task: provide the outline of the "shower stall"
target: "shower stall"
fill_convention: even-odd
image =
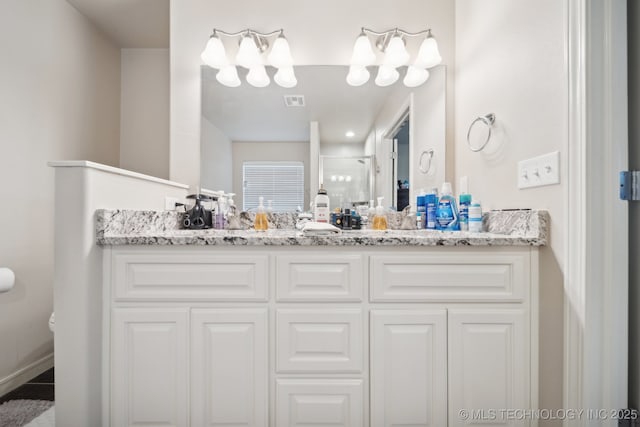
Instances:
[[[330,156],[321,155],[319,167],[319,182],[327,191],[330,201],[330,207],[332,211],[336,208],[351,208],[368,203],[374,196],[374,156],[358,156],[352,157]]]

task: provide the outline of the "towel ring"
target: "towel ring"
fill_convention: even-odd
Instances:
[[[484,116],[480,116],[473,120],[469,127],[467,134],[467,142],[470,150],[474,152],[478,152],[484,149],[488,143],[491,137],[492,126],[495,121],[495,114],[491,113]],[[483,144],[479,147],[473,147],[470,141],[470,137],[471,131],[473,127],[477,122],[481,122],[485,124],[488,128],[488,133],[486,139]]]
[[[432,161],[434,156],[434,151],[433,149],[429,149],[422,152],[419,159],[419,169],[421,173],[426,174],[430,171],[432,165]],[[423,159],[425,155],[429,156],[428,160],[428,164],[427,168],[423,167]]]

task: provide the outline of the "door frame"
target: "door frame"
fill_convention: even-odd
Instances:
[[[618,172],[627,168],[627,77],[626,0],[565,0],[568,97],[567,126],[567,184],[565,188],[565,264],[564,275],[565,302],[563,407],[569,409],[619,409],[627,407],[628,319],[628,215],[626,203],[618,199]],[[564,421],[564,426],[615,425],[616,420],[590,420],[585,417]]]

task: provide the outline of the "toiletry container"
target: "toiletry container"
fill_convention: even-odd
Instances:
[[[448,182],[444,182],[442,188],[442,194],[440,197],[436,213],[436,227],[438,230],[449,231],[459,231],[459,214],[457,209],[455,197],[452,194],[451,184]]]
[[[375,215],[373,219],[373,223],[372,230],[387,230],[387,220],[384,208],[382,204],[383,197],[378,197],[378,205],[375,211]]]
[[[426,195],[422,189],[417,197],[417,201],[416,206],[417,215],[420,216],[420,217],[423,222],[426,217]],[[420,224],[422,224],[421,222],[417,222],[418,229],[422,228],[426,228]]]
[[[480,202],[474,199],[471,203],[469,207],[469,232],[482,232],[482,211]]]
[[[268,225],[267,214],[266,214],[263,202],[264,202],[264,198],[261,196],[259,199],[259,205],[255,216],[254,225],[254,229],[257,231],[264,231],[268,229]]]
[[[330,223],[330,215],[329,198],[325,189],[321,185],[315,198],[315,202],[314,203],[315,207],[314,214],[314,220],[317,222]]]
[[[426,217],[424,220],[426,230],[427,229],[436,230],[436,215],[437,211],[438,201],[437,189],[435,187],[430,193],[425,196],[425,213]]]
[[[468,209],[471,202],[471,196],[468,190],[468,176],[464,176],[460,178],[459,195],[459,222],[461,231],[468,231]]]

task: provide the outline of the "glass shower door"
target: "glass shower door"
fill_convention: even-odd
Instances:
[[[330,201],[330,207],[332,211],[338,207],[343,209],[347,207],[351,208],[363,204],[368,204],[369,200],[373,198],[374,179],[373,170],[373,156],[348,157],[328,156],[320,156],[320,182],[327,191]]]

